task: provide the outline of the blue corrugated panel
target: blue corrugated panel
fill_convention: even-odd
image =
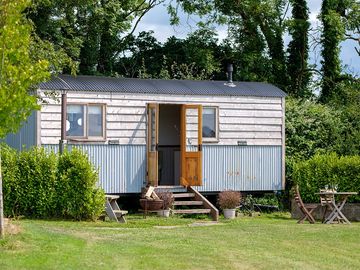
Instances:
[[[94,165],[99,171],[99,178],[100,186],[104,189],[106,193],[139,193],[144,184],[146,167],[146,152],[145,154],[146,147],[141,145],[99,145],[90,144],[86,145],[68,145],[69,150],[73,147],[80,149],[87,154]],[[58,151],[58,145],[45,145],[43,146],[56,152]]]
[[[197,188],[200,191],[220,191],[228,189],[244,191],[282,190],[282,155],[281,146],[215,146],[203,145],[203,186]]]
[[[203,145],[203,186],[196,188],[200,191],[205,192],[216,192],[229,189],[243,191],[259,191],[282,190],[282,155],[281,146],[235,146]],[[99,170],[100,182],[100,186],[104,189],[106,193],[139,193],[144,184],[146,169],[146,147],[139,145],[90,145],[68,145],[68,148],[76,147],[87,153],[90,159]],[[45,147],[54,151],[58,151],[58,145],[45,145]]]
[[[36,112],[33,112],[26,121],[21,128],[16,134],[10,134],[5,138],[5,142],[10,146],[18,150],[31,147],[32,146],[36,145]]]

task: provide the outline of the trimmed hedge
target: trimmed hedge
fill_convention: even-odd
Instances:
[[[312,158],[308,160],[295,163],[293,168],[294,170],[292,175],[294,183],[298,184],[304,202],[313,202],[311,203],[319,202],[319,195],[314,194],[319,192],[319,189],[323,189],[327,185],[331,186],[337,184],[338,186],[338,191],[351,191],[360,192],[360,156],[339,156],[334,153],[330,154],[320,155],[316,155]],[[360,195],[349,197],[349,202],[360,202]]]
[[[18,152],[6,146],[1,145],[3,180],[4,206],[4,211],[6,216],[18,216],[22,215],[27,217],[46,218],[56,217],[69,218],[78,220],[87,219],[95,219],[102,213],[104,202],[104,192],[95,186],[98,179],[98,174],[86,156],[76,149],[74,149],[70,152],[66,152],[60,156],[46,151],[42,148],[36,148],[26,151]]]

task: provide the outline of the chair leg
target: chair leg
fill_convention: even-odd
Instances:
[[[313,224],[316,222],[313,216],[312,217],[312,212],[317,208],[314,208],[309,211],[309,215],[308,219],[309,217],[309,222]]]
[[[312,215],[311,216],[312,212],[316,209],[314,208],[309,210],[308,209],[309,216],[307,213],[303,214],[303,216],[299,219],[297,223],[300,224],[304,223],[305,220],[309,220],[307,221],[312,224],[316,223],[316,222]]]
[[[298,221],[298,222],[296,223],[301,224],[305,221],[306,217],[306,215],[303,215]]]

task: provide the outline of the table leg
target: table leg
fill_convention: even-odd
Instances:
[[[342,210],[346,202],[347,198],[347,196],[344,196],[341,201],[338,205],[334,202],[336,201],[332,201],[332,205],[334,208],[332,212],[330,214],[325,221],[325,223],[329,224],[333,222],[335,219],[336,218],[343,219],[347,224],[351,224],[350,222],[345,216],[342,212]]]

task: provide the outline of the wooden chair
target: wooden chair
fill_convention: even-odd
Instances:
[[[326,217],[328,212],[332,212],[333,210],[333,208],[331,202],[335,200],[334,195],[327,195],[325,196],[320,196],[320,203],[321,207],[325,207],[325,209],[323,213],[322,222],[324,223]],[[324,189],[320,189],[320,194],[321,192],[325,192],[328,190]]]
[[[309,223],[314,224],[315,222],[315,220],[313,216],[312,217],[312,213],[317,207],[317,205],[313,205],[305,206],[301,198],[298,185],[296,185],[294,191],[294,198],[296,203],[300,210],[302,214],[302,216],[298,221],[297,223],[302,223],[306,220],[310,221],[309,222]]]

